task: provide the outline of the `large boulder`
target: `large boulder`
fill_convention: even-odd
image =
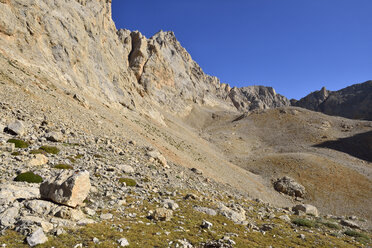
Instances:
[[[309,214],[314,216],[316,217],[320,216],[319,215],[318,209],[314,206],[309,204],[299,204],[292,208],[292,210],[296,212],[298,214],[301,212],[299,211],[306,213],[304,214]]]
[[[16,120],[8,125],[5,130],[6,130],[6,132],[11,134],[13,135],[17,135],[22,136],[25,132],[25,128],[23,122]]]
[[[274,183],[274,187],[277,191],[291,196],[302,197],[302,198],[305,196],[306,192],[305,187],[298,183],[293,179],[289,177],[285,176],[276,180]]]
[[[72,171],[64,170],[55,178],[53,178],[41,184],[40,189],[40,193],[42,198],[51,200],[57,203],[69,206],[74,207],[81,205],[88,195],[91,186],[89,176],[89,171],[84,171],[76,172]]]

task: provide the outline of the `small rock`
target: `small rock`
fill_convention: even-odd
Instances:
[[[102,214],[101,213],[100,218],[104,220],[109,220],[113,218],[113,215],[109,213],[104,213],[106,214]]]
[[[77,244],[73,247],[76,248],[83,248],[83,244],[79,243],[81,244]]]
[[[169,209],[176,210],[179,206],[178,204],[173,201],[175,200],[167,199],[163,201],[163,205],[164,207]]]
[[[191,171],[198,175],[202,175],[202,171],[196,168],[192,168]]]
[[[348,220],[341,220],[341,225],[353,228],[360,229],[360,226],[356,223],[354,221]]]
[[[0,215],[0,224],[3,226],[8,227],[14,224],[15,222],[15,218],[17,217],[19,210],[20,209],[16,207],[13,207],[9,208],[2,213]]]
[[[132,167],[128,165],[120,165],[119,167],[124,173],[129,174],[134,173],[134,171],[133,167]]]
[[[62,133],[58,132],[53,132],[46,134],[45,138],[49,141],[54,142],[59,142],[63,141],[63,137]]]
[[[154,220],[167,221],[168,221],[172,218],[173,214],[173,211],[165,208],[157,208],[154,212],[152,216]]]
[[[31,166],[39,166],[44,165],[48,163],[48,159],[45,155],[41,154],[35,154],[33,158],[28,161],[28,165]]]
[[[278,217],[278,218],[287,222],[291,222],[291,220],[289,216],[287,215],[282,215]]]
[[[95,237],[94,236],[93,241],[96,245],[97,244],[101,241],[97,238]]]
[[[118,240],[117,241],[121,247],[129,246],[129,243],[127,239],[126,238],[122,238]]]
[[[206,229],[210,229],[213,225],[212,223],[204,220],[203,221],[201,225],[202,228]]]
[[[299,234],[301,235],[297,236],[303,240],[305,240],[305,235],[303,234]]]
[[[194,207],[194,210],[213,216],[217,215],[217,212],[214,210],[210,208],[202,207]]]
[[[23,122],[16,120],[16,121],[9,124],[5,129],[6,132],[12,134],[12,135],[16,135],[23,136],[25,132],[25,128]]]
[[[9,152],[13,152],[15,149],[15,144],[13,143],[7,143],[0,145],[0,151]]]
[[[32,247],[36,246],[37,245],[42,244],[48,241],[48,239],[44,233],[42,229],[43,228],[39,228],[34,232],[26,239],[28,244]]]

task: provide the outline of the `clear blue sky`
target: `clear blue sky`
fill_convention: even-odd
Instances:
[[[177,38],[206,73],[219,77],[221,81],[234,86],[263,85],[275,87],[276,91],[290,98],[300,98],[315,90],[319,90],[323,86],[331,90],[337,90],[352,84],[372,80],[372,0],[180,0],[113,0],[113,18],[117,27],[141,31],[146,37],[150,37],[160,30],[173,30]]]

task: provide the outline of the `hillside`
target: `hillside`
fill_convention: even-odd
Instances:
[[[372,186],[371,181],[371,140],[372,122],[330,116],[290,105],[290,101],[270,87],[258,86],[232,88],[215,77],[206,75],[177,40],[174,33],[161,31],[147,39],[139,31],[117,30],[111,18],[111,0],[38,1],[20,0],[2,0],[0,4],[0,155],[0,222],[1,230],[0,243],[10,247],[25,247],[41,244],[37,247],[109,247],[118,246],[141,247],[259,247],[276,244],[280,247],[312,247],[316,246],[357,247],[370,244]],[[295,196],[280,192],[274,187],[276,180],[289,175],[306,194]]]

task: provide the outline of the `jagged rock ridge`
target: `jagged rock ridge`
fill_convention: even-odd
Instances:
[[[291,100],[291,105],[301,107],[331,115],[341,116],[346,118],[359,119],[372,120],[372,81],[368,81],[361,84],[355,84],[346,88],[342,89],[338,91],[332,91],[326,90],[324,86],[320,91],[313,92],[307,96],[298,101],[294,100]]]

